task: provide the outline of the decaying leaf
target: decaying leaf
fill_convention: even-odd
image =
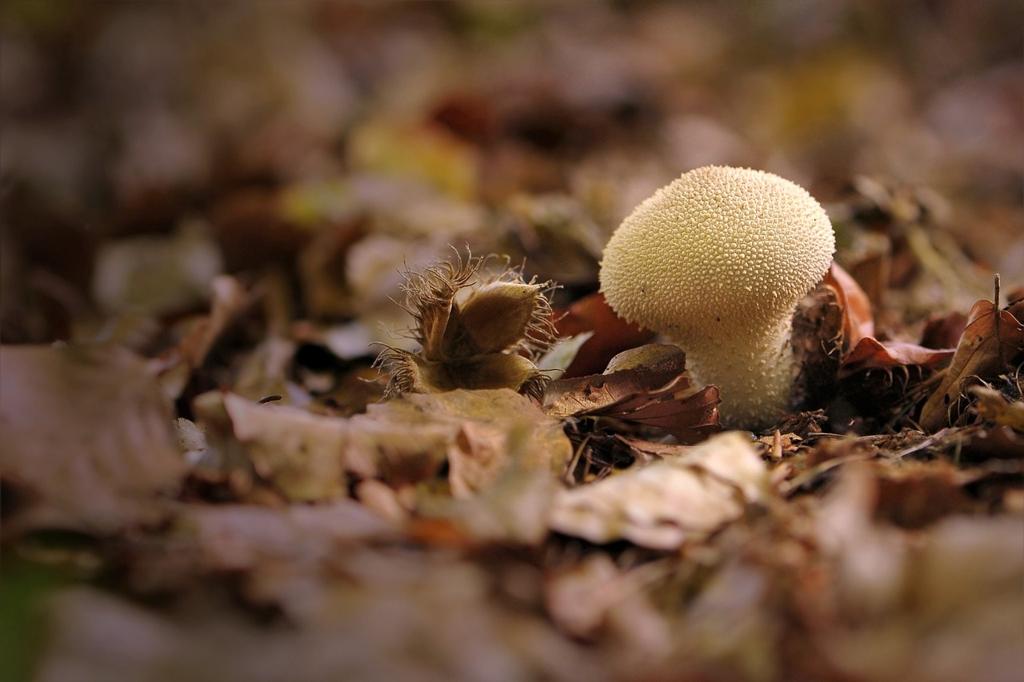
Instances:
[[[849,623],[846,627],[824,629],[817,638],[830,665],[848,675],[869,679],[918,679],[932,681],[955,679],[1010,679],[1024,662],[1016,620],[1024,604],[1018,587],[1024,575],[1024,557],[1019,548],[1020,520],[951,515],[908,543],[906,533],[874,520],[874,505],[880,491],[867,464],[845,468],[841,479],[816,515],[820,545],[832,565],[836,604]],[[935,642],[943,642],[942,656],[936,656]]]
[[[834,262],[825,278],[825,284],[836,294],[838,305],[842,313],[843,353],[840,376],[846,377],[861,371],[873,369],[891,369],[896,367],[917,366],[933,368],[952,356],[952,349],[933,349],[906,342],[892,341],[881,341],[874,337],[874,325],[870,300],[854,279]]]
[[[211,283],[211,309],[209,315],[198,322],[181,341],[179,349],[188,366],[193,369],[200,367],[208,355],[214,344],[229,326],[252,302],[251,295],[236,278],[226,276],[219,276]]]
[[[651,657],[659,660],[672,648],[672,639],[668,624],[641,590],[646,572],[642,567],[631,572],[620,571],[607,555],[597,554],[588,557],[572,568],[555,573],[545,584],[545,603],[550,614],[560,628],[573,636],[592,639],[605,632],[606,636],[619,643],[627,643],[633,656],[643,657],[649,665]]]
[[[160,314],[180,312],[204,300],[210,280],[220,274],[222,269],[222,257],[203,225],[186,223],[173,235],[165,237],[149,236],[137,237],[109,243],[99,253],[93,285],[94,295],[104,308],[110,311],[130,311]]]
[[[459,499],[423,494],[416,501],[416,516],[406,528],[411,537],[429,545],[475,548],[491,545],[512,545],[535,546],[542,542],[549,533],[549,516],[554,497],[558,489],[557,479],[548,471],[511,466],[504,469],[488,487],[472,497]]]
[[[327,560],[338,547],[395,536],[395,529],[387,522],[361,505],[349,500],[339,500],[329,504],[313,506],[295,505],[280,509],[248,505],[194,506],[185,510],[176,518],[174,532],[178,545],[195,544],[197,569],[212,572],[245,571],[269,568],[278,563],[301,563],[307,565]]]
[[[239,454],[250,462],[254,473],[272,484],[290,500],[307,501],[330,499],[343,495],[348,475],[366,479],[378,478],[395,485],[418,482],[436,475],[447,460],[453,493],[465,497],[492,484],[508,466],[559,474],[571,455],[571,447],[558,421],[546,415],[529,399],[508,389],[406,395],[399,399],[369,406],[366,414],[345,418],[318,415],[296,407],[255,402],[234,394],[207,394],[197,399],[202,422],[217,434],[216,447],[219,458],[237,463]]]
[[[224,334],[253,303],[254,297],[237,279],[224,275],[215,277],[211,285],[211,297],[210,312],[193,320],[176,346],[155,362],[159,370],[160,380],[169,396],[176,398],[181,395],[193,373],[203,365],[211,351]]]
[[[670,433],[683,442],[694,442],[719,429],[717,406],[719,402],[717,386],[695,387],[685,371],[685,354],[676,346],[652,344],[624,352],[612,359],[605,374],[552,381],[545,395],[545,409],[548,414],[561,418],[590,416],[612,418],[642,426],[655,427]]]
[[[1009,402],[1002,393],[994,389],[982,386],[974,386],[969,390],[977,399],[976,408],[980,416],[1001,426],[1006,426],[1024,433],[1024,401],[1020,400]]]
[[[445,681],[453,679],[480,680],[541,679],[567,682],[585,677],[599,682],[610,678],[603,666],[536,616],[499,607],[489,596],[482,571],[462,561],[427,562],[411,557],[360,555],[350,558],[344,565],[347,575],[333,590],[313,591],[321,583],[292,582],[293,617],[310,616],[304,628],[288,623],[257,624],[234,616],[221,602],[192,604],[182,615],[164,615],[88,587],[65,591],[47,604],[53,630],[37,678],[42,681],[131,679],[164,682],[185,679],[206,682],[228,679],[272,680],[297,678],[318,682],[340,679]]]
[[[344,451],[347,442],[348,426],[344,420],[316,415],[297,408],[257,403],[233,394],[224,394],[224,406],[232,426],[234,435],[246,448],[256,473],[262,477],[273,482],[289,499],[303,501],[329,499],[341,494],[345,483],[343,463]]]
[[[4,529],[8,536],[38,528],[68,529],[101,534],[158,521],[168,513],[167,498],[178,490],[185,473],[185,465],[175,446],[170,405],[143,361],[127,351],[106,347],[78,347],[4,346],[0,352],[3,387],[0,418],[3,428],[2,470],[5,502]]]
[[[705,537],[723,525],[740,517],[748,504],[766,500],[769,484],[767,470],[750,441],[740,432],[727,432],[714,437],[695,447],[683,458],[659,461],[645,466],[637,466],[599,482],[560,492],[556,498],[552,515],[552,528],[562,533],[581,537],[596,543],[604,543],[619,539],[627,539],[639,545],[656,549],[675,549],[688,540]]]
[[[992,301],[980,300],[973,307],[951,363],[941,383],[927,400],[922,410],[920,423],[926,430],[934,431],[951,422],[956,417],[952,413],[958,409],[957,403],[967,387],[967,382],[975,378],[983,380],[991,379],[1006,370],[1024,351],[1024,300],[1014,302],[1000,311]]]
[[[834,261],[825,277],[825,284],[835,292],[842,315],[842,329],[845,347],[852,348],[864,337],[872,337],[874,333],[874,324],[870,300],[856,281]]]
[[[565,373],[565,377],[579,377],[603,371],[610,359],[620,352],[646,343],[654,337],[654,332],[627,323],[616,315],[599,292],[580,299],[566,310],[555,311],[555,326],[559,336],[572,336],[587,332],[594,333],[581,347]]]
[[[409,395],[405,400],[424,416],[453,427],[453,436],[448,444],[449,478],[454,495],[465,496],[488,487],[509,467],[530,471],[542,471],[552,475],[560,475],[571,456],[572,448],[558,420],[546,415],[531,400],[508,389],[484,391],[457,391],[428,395]],[[370,410],[368,417],[386,413],[390,403]]]
[[[876,369],[891,369],[899,367],[916,366],[927,368],[935,368],[953,356],[954,351],[950,349],[930,349],[916,344],[894,341],[881,342],[869,336],[860,339],[857,343],[844,357],[840,370],[840,377],[844,378],[865,370]]]

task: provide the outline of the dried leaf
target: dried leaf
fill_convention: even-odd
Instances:
[[[675,549],[688,540],[705,537],[723,525],[740,517],[748,503],[763,501],[768,494],[769,482],[767,470],[749,440],[740,432],[728,432],[714,437],[692,449],[686,457],[637,466],[599,482],[560,492],[556,498],[551,521],[554,530],[600,544],[624,538],[644,547],[667,550]]]
[[[537,362],[537,368],[550,375],[554,379],[562,377],[575,358],[583,344],[593,336],[593,332],[584,332],[555,342],[552,346]]]
[[[106,311],[140,312],[158,315],[184,311],[203,301],[211,280],[222,271],[221,254],[200,225],[186,224],[173,235],[164,237],[144,236],[113,242],[103,247],[98,255],[93,285],[94,295]]]
[[[4,532],[9,536],[37,528],[70,529],[102,534],[162,519],[167,511],[165,496],[177,492],[186,469],[174,443],[171,407],[143,362],[127,351],[104,347],[76,347],[6,346],[0,349],[4,397],[0,406],[0,421],[4,428],[2,466],[5,491]]]
[[[451,466],[449,475],[454,489],[464,496],[484,488],[496,479],[504,468],[513,464],[521,469],[561,473],[572,454],[572,448],[558,421],[546,415],[529,399],[509,389],[461,390],[432,394],[410,394],[389,402],[369,406],[367,413],[349,419],[349,439],[345,454],[345,469],[365,478],[382,478],[391,483],[416,482],[435,475],[447,457]],[[521,448],[515,441],[522,438]]]
[[[1001,426],[1006,426],[1024,433],[1024,401],[1020,400],[1010,402],[997,390],[981,386],[975,386],[970,389],[970,393],[974,395],[978,400],[975,406],[980,416]]]
[[[235,394],[224,394],[223,401],[236,438],[245,446],[257,474],[276,485],[288,499],[302,501],[329,499],[343,494],[345,481],[343,461],[349,428],[345,420],[315,415],[297,408],[253,402]]]
[[[204,682],[233,679],[265,680],[300,679],[318,682],[341,679],[370,680],[514,680],[539,679],[569,682],[583,677],[600,682],[611,678],[593,654],[566,640],[537,615],[502,607],[489,597],[484,573],[474,566],[456,561],[424,561],[416,556],[361,554],[348,557],[342,566],[349,577],[330,587],[311,576],[294,576],[276,587],[285,591],[288,619],[307,625],[299,628],[292,622],[257,623],[239,618],[219,601],[198,600],[170,616],[88,587],[64,591],[46,605],[52,629],[45,656],[35,676],[42,682],[125,679],[164,682],[186,679]]]
[[[178,545],[195,544],[197,569],[206,572],[243,571],[271,568],[273,564],[312,564],[328,560],[339,546],[383,539],[396,536],[394,527],[362,505],[349,500],[339,500],[329,504],[313,506],[295,505],[280,509],[235,504],[211,506],[193,505],[183,511],[175,523],[175,538]]]
[[[654,344],[624,352],[609,364],[610,373],[552,381],[545,394],[545,412],[560,418],[590,416],[612,417],[639,425],[660,428],[684,442],[694,442],[718,430],[718,389],[713,386],[699,388],[692,385],[685,369],[685,354],[675,346]]]
[[[572,453],[572,448],[558,421],[542,412],[536,404],[523,396],[507,389],[485,391],[455,391],[435,395],[409,396],[407,400],[426,413],[458,424],[458,434],[449,449],[450,479],[454,493],[465,495],[485,488],[496,479],[503,468],[511,464],[520,469],[544,471],[554,475],[561,474]]]
[[[492,544],[535,546],[542,542],[549,532],[549,515],[554,496],[559,488],[557,480],[550,472],[513,465],[504,467],[494,479],[487,481],[487,486],[474,496],[454,500],[447,497],[421,495],[416,504],[416,518],[407,530],[414,538],[427,544],[471,548]]]
[[[201,366],[215,343],[240,314],[253,302],[251,296],[237,279],[229,276],[217,276],[211,284],[212,297],[210,314],[197,322],[180,343],[178,349],[186,363],[192,370]]]
[[[955,348],[967,324],[967,316],[960,312],[956,311],[940,317],[929,317],[921,336],[921,345],[930,348]]]
[[[576,377],[597,373],[604,370],[609,360],[618,353],[645,343],[654,337],[654,333],[625,322],[615,314],[599,292],[578,300],[567,310],[556,311],[554,316],[556,329],[559,336],[571,336],[586,332],[593,332],[593,336],[580,348],[575,358],[565,372],[565,377]]]
[[[650,664],[651,657],[662,658],[672,647],[672,637],[667,620],[654,607],[641,590],[645,576],[643,568],[628,572],[621,572],[607,555],[597,554],[588,557],[570,569],[558,572],[545,584],[545,602],[551,617],[562,630],[577,638],[595,638],[603,629],[616,644],[627,646],[633,656],[641,658],[633,664]]]
[[[967,387],[967,382],[974,377],[984,380],[991,379],[1006,370],[1011,362],[1024,351],[1024,301],[1018,301],[999,311],[991,301],[979,300],[973,307],[951,363],[940,385],[928,399],[922,409],[920,423],[926,430],[935,431],[950,423],[951,412]]]
[[[845,349],[853,348],[862,338],[874,336],[874,324],[871,304],[866,294],[853,278],[840,267],[837,263],[833,262],[823,281],[836,293],[838,303],[842,312],[842,327]]]
[[[926,368],[934,368],[944,363],[954,355],[954,349],[933,349],[906,342],[892,341],[881,342],[873,337],[862,337],[843,359],[839,374],[841,379],[859,372],[874,369],[889,369],[908,366],[918,366]]]

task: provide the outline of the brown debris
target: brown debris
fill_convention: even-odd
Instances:
[[[72,530],[103,535],[158,522],[168,515],[171,499],[179,491],[186,469],[176,449],[171,424],[171,406],[141,358],[118,348],[92,347],[5,346],[0,350],[3,390],[0,419],[4,429],[2,467],[5,500],[4,529],[6,539],[36,529]]]
[[[940,384],[926,401],[921,414],[921,424],[925,429],[934,431],[947,424],[956,423],[961,409],[960,403],[970,381],[989,380],[1012,368],[1024,352],[1024,304],[1024,300],[1013,302],[1000,311],[992,301],[981,300],[976,303],[971,310],[964,330],[951,363]]]
[[[685,369],[685,353],[673,346],[652,346],[623,353],[635,354],[651,349],[659,351],[650,356],[651,365],[639,364],[618,369],[613,358],[609,373],[552,381],[545,396],[545,409],[548,414],[558,417],[601,417],[618,420],[643,427],[651,427],[670,433],[682,442],[696,442],[719,429],[717,412],[718,392],[715,386],[699,387],[693,386]]]
[[[582,346],[565,374],[566,378],[583,376],[603,371],[609,360],[617,354],[650,341],[654,336],[654,332],[642,329],[635,325],[627,323],[617,316],[599,292],[576,301],[568,309],[556,311],[554,318],[558,335],[571,336],[590,331],[595,334]]]

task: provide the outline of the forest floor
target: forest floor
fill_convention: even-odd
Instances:
[[[1024,668],[1024,278],[1019,52],[1004,48],[1013,3],[962,14],[907,3],[881,17],[836,3],[843,20],[810,12],[799,30],[781,8],[743,14],[707,5],[570,3],[556,9],[464,3],[230,3],[204,11],[183,3],[100,3],[92,14],[59,2],[13,3],[5,17],[2,419],[2,677],[9,680],[311,680],[1013,680]],[[758,433],[723,429],[718,415],[730,398],[688,374],[684,349],[616,318],[598,291],[599,260],[608,237],[638,202],[685,170],[710,163],[765,168],[805,185],[826,207],[837,236],[835,264],[797,308],[792,342],[801,369],[791,412]],[[942,59],[956,34],[957,65]]]

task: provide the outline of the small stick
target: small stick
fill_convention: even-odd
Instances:
[[[994,312],[995,318],[994,323],[995,335],[1000,371],[1005,367],[1005,362],[1003,356],[1001,340],[1000,327],[1000,277],[999,273],[994,273]]]

